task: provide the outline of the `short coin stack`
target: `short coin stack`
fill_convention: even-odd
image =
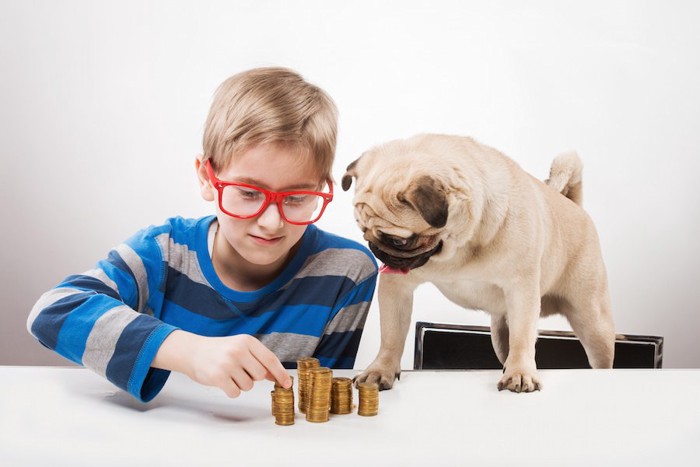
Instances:
[[[293,425],[295,417],[293,384],[288,388],[284,388],[277,383],[275,383],[274,391],[272,391],[272,413],[275,417],[275,423],[279,425]]]
[[[311,388],[308,396],[309,398],[306,413],[306,420],[310,422],[327,422],[329,419],[330,401],[332,381],[332,372],[329,368],[323,367],[309,369],[311,377]]]
[[[378,398],[378,385],[375,383],[359,383],[358,386],[359,396],[358,415],[365,416],[373,416],[378,414],[378,407],[379,403]]]
[[[353,408],[353,390],[351,378],[343,377],[334,377],[332,380],[330,413],[335,414],[348,414],[352,412]]]
[[[320,367],[320,363],[317,358],[309,357],[297,360],[298,380],[298,403],[299,409],[302,413],[306,413],[308,405],[311,386],[311,376],[309,371],[313,368],[317,368]]]

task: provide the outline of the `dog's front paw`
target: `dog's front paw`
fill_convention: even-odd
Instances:
[[[387,390],[392,388],[395,380],[400,378],[400,370],[396,370],[375,366],[371,366],[363,372],[355,377],[354,380],[355,385],[362,383],[376,383],[380,390]]]
[[[536,371],[531,371],[515,368],[512,370],[506,368],[502,377],[497,386],[499,391],[506,389],[517,393],[539,391],[541,388],[541,384],[538,378]]]

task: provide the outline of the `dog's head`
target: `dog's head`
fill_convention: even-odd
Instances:
[[[355,180],[354,214],[356,220],[373,254],[394,272],[406,272],[424,265],[433,256],[441,251],[443,244],[443,235],[448,222],[449,208],[449,197],[448,186],[430,164],[412,159],[410,154],[403,157],[401,147],[384,147],[370,150],[348,166],[340,184],[346,192]]]

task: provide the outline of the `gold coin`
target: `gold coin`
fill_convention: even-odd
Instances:
[[[329,368],[323,367],[309,369],[309,373],[311,377],[311,382],[310,391],[308,395],[308,404],[306,408],[306,420],[312,422],[326,422],[329,420],[330,400],[332,381],[332,372]]]
[[[305,357],[297,360],[297,371],[298,381],[297,386],[298,386],[299,410],[303,413],[305,412],[308,405],[308,395],[311,381],[309,371],[312,368],[316,368],[320,367],[320,363],[318,359],[313,357]]]
[[[294,406],[294,395],[293,386],[286,389],[276,384],[275,389],[272,393],[272,412],[275,418],[275,423],[279,425],[293,425],[295,417]]]
[[[350,378],[342,377],[334,377],[332,380],[330,413],[335,414],[348,414],[352,412],[353,406],[353,392],[352,381]]]
[[[358,415],[365,416],[374,416],[378,414],[379,396],[378,385],[374,383],[360,383],[358,386],[359,397],[358,408]]]

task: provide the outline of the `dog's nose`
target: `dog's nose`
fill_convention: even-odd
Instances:
[[[407,239],[399,238],[392,238],[391,241],[394,246],[399,247],[403,247],[407,245],[408,244],[408,240]]]
[[[391,246],[398,249],[404,249],[409,245],[410,239],[395,236],[387,235],[382,235],[382,241]]]

